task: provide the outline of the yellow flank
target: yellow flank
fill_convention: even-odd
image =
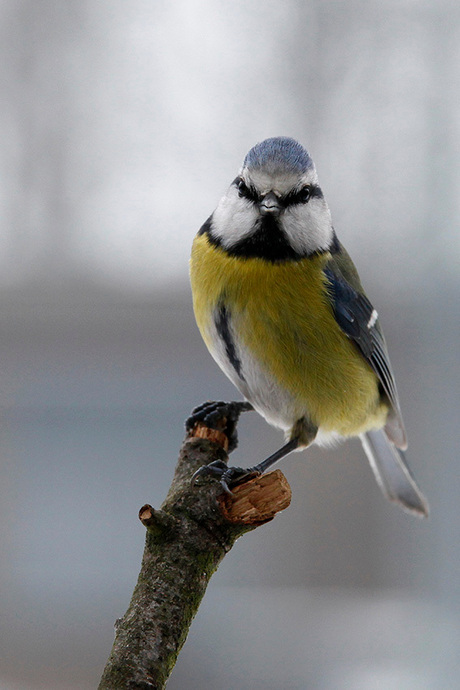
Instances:
[[[237,347],[239,343],[246,347],[280,386],[286,389],[313,423],[326,432],[333,431],[345,436],[354,436],[369,429],[384,426],[389,407],[380,401],[377,377],[355,346],[339,328],[326,295],[327,280],[322,270],[330,257],[328,252],[295,262],[271,263],[258,258],[245,259],[232,257],[209,242],[207,235],[196,236],[193,246],[191,261],[191,280],[196,320],[205,343],[211,349],[210,332],[215,307],[223,301],[230,313]]]

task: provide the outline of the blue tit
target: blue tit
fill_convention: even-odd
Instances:
[[[308,447],[311,443],[324,444],[337,439],[359,436],[377,481],[385,496],[415,514],[426,517],[429,508],[407,465],[403,453],[407,444],[395,382],[377,311],[366,296],[354,264],[335,233],[328,208],[310,154],[292,138],[278,137],[259,142],[248,152],[239,173],[195,238],[191,258],[191,280],[195,317],[202,336],[213,358],[245,398],[245,402],[227,404],[226,416],[254,408],[271,425],[284,431],[286,442],[276,453],[249,469],[229,468],[219,461],[201,468],[196,475],[208,474],[219,477],[225,490],[249,475],[261,473],[290,452]],[[191,420],[212,420],[224,403],[209,403],[198,408]]]

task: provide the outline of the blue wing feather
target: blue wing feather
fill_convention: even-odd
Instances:
[[[359,292],[346,281],[343,277],[328,267],[324,270],[328,281],[328,291],[334,314],[338,324],[344,333],[354,342],[361,353],[377,375],[383,389],[393,408],[394,416],[399,421],[399,426],[403,429],[398,396],[395,381],[390,362],[384,337],[382,332],[373,306],[364,293]]]

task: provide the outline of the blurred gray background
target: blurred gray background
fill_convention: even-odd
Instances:
[[[356,260],[369,295],[379,310],[386,331],[410,439],[409,460],[433,510],[429,521],[414,520],[382,499],[358,443],[295,455],[282,464],[293,489],[293,505],[273,522],[240,540],[214,577],[168,686],[172,690],[280,690],[445,690],[459,688],[460,617],[459,420],[459,285],[460,4],[455,0],[235,1],[1,0],[0,5],[1,102],[0,117],[0,549],[0,690],[85,690],[96,687],[112,643],[114,620],[125,612],[138,573],[145,535],[136,513],[145,501],[160,506],[170,482],[187,414],[201,400],[233,398],[236,393],[205,350],[194,323],[188,281],[188,256],[193,236],[234,177],[248,148],[269,135],[290,135],[305,143],[315,161],[338,234]],[[233,462],[251,464],[276,448],[282,437],[254,415],[246,415],[240,426],[240,445]]]

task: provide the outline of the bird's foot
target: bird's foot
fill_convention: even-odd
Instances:
[[[228,467],[225,462],[218,460],[201,467],[194,473],[192,480],[193,486],[200,477],[212,477],[220,480],[220,483],[225,492],[231,496],[234,495],[230,487],[248,480],[261,474],[257,468],[249,468],[245,469],[238,467]]]
[[[235,401],[231,402],[213,401],[208,401],[193,409],[192,413],[188,418],[185,425],[188,432],[193,430],[196,424],[201,422],[207,427],[220,430],[225,434],[228,440],[228,453],[232,452],[237,446],[238,441],[236,428],[239,417],[242,412],[253,410],[252,405],[248,402],[241,402]]]

